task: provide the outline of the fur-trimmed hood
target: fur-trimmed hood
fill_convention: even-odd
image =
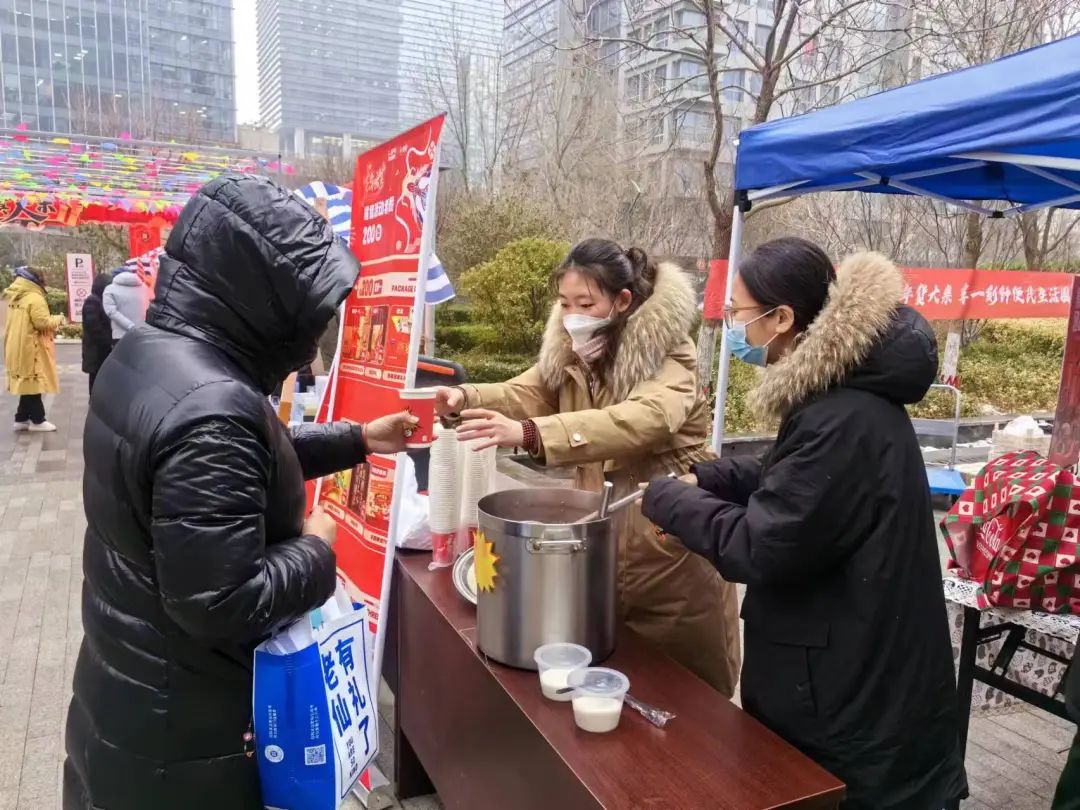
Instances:
[[[765,369],[750,396],[751,409],[770,419],[782,418],[810,398],[838,384],[867,391],[904,405],[922,400],[937,373],[937,343],[929,323],[913,309],[901,305],[904,285],[903,275],[893,263],[880,254],[867,252],[850,256],[839,265],[824,308],[807,329],[803,338],[788,355]]]
[[[630,316],[621,337],[607,387],[615,401],[624,400],[637,383],[655,376],[672,350],[688,338],[696,315],[696,296],[689,280],[676,264],[662,261],[658,266],[653,294]],[[553,307],[547,323],[538,362],[539,371],[546,387],[557,391],[567,380],[567,369],[578,362],[569,337],[563,327],[561,307],[557,302]]]

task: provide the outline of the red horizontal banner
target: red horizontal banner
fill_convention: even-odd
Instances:
[[[907,280],[903,300],[931,320],[1050,318],[1068,317],[1074,276],[1063,273],[969,269],[927,268],[902,268]],[[727,260],[715,260],[710,263],[710,273],[705,292],[704,317],[709,320],[720,320],[723,313]]]

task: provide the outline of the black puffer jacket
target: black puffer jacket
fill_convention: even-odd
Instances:
[[[903,279],[890,262],[873,253],[850,258],[840,267],[827,304],[791,355],[769,367],[751,402],[761,412],[782,418],[776,444],[763,461],[734,458],[695,466],[699,488],[676,481],[653,482],[642,505],[647,516],[713,562],[725,579],[748,584],[744,603],[745,647],[741,687],[744,708],[848,785],[848,807],[863,810],[938,810],[966,793],[966,779],[957,744],[954,677],[937,542],[922,455],[904,405],[923,398],[937,369],[936,342],[928,323],[912,309],[898,307]]]
[[[325,222],[291,194],[260,177],[226,176],[210,182],[188,203],[168,241],[147,323],[123,339],[101,372],[85,430],[84,497],[88,523],[84,549],[83,642],[77,665],[66,739],[64,810],[255,810],[261,806],[255,759],[246,756],[244,736],[251,726],[253,649],[257,642],[328,598],[335,588],[335,556],[320,538],[302,535],[305,500],[303,480],[358,464],[364,455],[358,426],[312,426],[288,433],[279,422],[265,395],[289,372],[310,361],[330,317],[358,277],[358,264]]]
[[[1064,691],[1067,709],[1074,722],[1080,724],[1080,642],[1075,647],[1073,659],[1070,668]]]
[[[102,274],[95,277],[90,294],[84,303],[82,314],[83,333],[82,338],[82,371],[88,374],[97,374],[110,353],[112,346],[112,332],[110,320],[104,310],[102,296],[106,287],[112,282],[110,276]]]

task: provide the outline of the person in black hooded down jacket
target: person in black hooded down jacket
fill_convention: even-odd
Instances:
[[[94,278],[91,292],[84,303],[82,313],[82,369],[89,377],[89,388],[92,393],[96,375],[112,350],[112,341],[111,322],[104,310],[102,296],[106,287],[111,283],[111,276],[101,273]]]
[[[649,484],[643,503],[644,515],[713,563],[725,579],[747,585],[743,609],[745,645],[741,690],[744,709],[848,784],[847,808],[862,810],[938,810],[968,792],[957,740],[955,682],[935,529],[923,459],[905,405],[921,400],[937,374],[937,344],[929,324],[915,311],[900,304],[905,281],[892,263],[876,253],[851,256],[836,271],[820,248],[804,240],[782,239],[763,245],[740,264],[726,318],[732,352],[766,368],[750,400],[751,409],[780,421],[776,443],[763,459],[738,457],[694,465],[695,483],[666,479]]]
[[[1051,810],[1080,810],[1080,728],[1078,730],[1068,755],[1066,764],[1057,786]],[[1073,658],[1069,669],[1064,691],[1067,710],[1070,716],[1076,723],[1080,724],[1080,642],[1075,647]]]
[[[65,810],[256,810],[262,808],[255,758],[250,757],[253,650],[257,643],[331,597],[337,583],[329,517],[317,514],[305,524],[304,480],[360,464],[366,452],[397,452],[404,445],[405,414],[384,417],[366,425],[309,425],[286,431],[266,397],[288,373],[310,362],[327,323],[358,277],[358,264],[327,223],[297,197],[261,177],[233,175],[212,180],[188,202],[168,240],[146,326],[127,335],[101,370],[85,428],[83,490],[88,525],[84,542],[83,640],[77,663],[66,734],[63,803]]]

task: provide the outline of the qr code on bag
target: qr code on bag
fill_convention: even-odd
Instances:
[[[326,744],[304,748],[305,766],[317,766],[326,764]]]

